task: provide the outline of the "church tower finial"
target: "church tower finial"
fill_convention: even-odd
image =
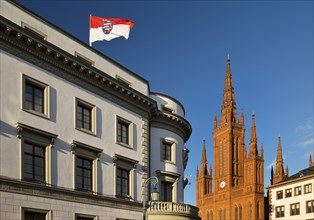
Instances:
[[[276,168],[273,182],[274,184],[279,182],[283,180],[285,176],[284,173],[284,167],[282,151],[281,138],[279,134],[278,139],[277,155],[276,160]]]
[[[312,160],[312,154],[310,154],[309,159],[309,167],[310,167],[314,166],[314,164]]]
[[[253,156],[254,157],[258,155],[258,153],[257,139],[256,130],[255,119],[255,115],[253,112],[252,117],[252,123],[251,130],[250,145],[250,149],[249,156]]]
[[[206,149],[205,137],[204,139],[203,137],[202,155],[201,167],[200,174],[201,175],[208,175],[207,164]]]
[[[232,83],[232,78],[230,64],[230,58],[228,55],[227,60],[226,72],[224,90],[223,96],[223,100],[221,112],[221,119],[220,121],[221,125],[228,123],[238,122],[238,121],[236,113],[236,104],[234,94],[234,89]]]

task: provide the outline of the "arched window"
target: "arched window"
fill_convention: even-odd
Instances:
[[[243,206],[239,205],[239,220],[242,220],[242,207]]]
[[[236,206],[235,208],[234,219],[237,220],[238,220],[238,207]]]
[[[258,163],[256,166],[256,183],[259,184],[260,182],[260,166]]]
[[[248,215],[248,219],[251,220],[252,218],[252,205],[250,201],[249,204]]]
[[[223,153],[222,142],[220,142],[219,149],[219,169],[220,169],[219,173],[220,177],[222,177],[223,165],[222,166],[223,162]]]
[[[214,212],[210,211],[210,220],[213,220],[213,213]]]
[[[226,220],[226,208],[224,208],[223,213],[223,220]]]
[[[222,209],[220,209],[219,212],[219,219],[222,220],[223,215],[222,214]]]
[[[256,211],[257,215],[256,213],[257,216],[257,219],[260,219],[260,203],[258,200],[257,205]]]
[[[227,148],[226,144],[226,140],[224,140],[223,147],[223,154],[224,168],[224,175],[228,174],[227,173],[227,162],[226,158],[227,154],[226,149]]]

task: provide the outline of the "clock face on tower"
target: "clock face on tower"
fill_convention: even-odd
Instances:
[[[224,188],[226,185],[225,181],[222,181],[220,184],[220,188]]]

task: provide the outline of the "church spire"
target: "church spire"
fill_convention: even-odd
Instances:
[[[255,116],[253,112],[252,117],[252,122],[251,131],[250,144],[250,148],[249,157],[250,155],[254,157],[258,155],[257,137],[256,133]]]
[[[312,160],[312,154],[310,154],[309,159],[309,167],[310,167],[314,166],[314,164]]]
[[[208,175],[207,164],[206,150],[205,137],[203,140],[202,153],[202,157],[201,166],[200,175]]]
[[[280,137],[279,135],[278,140],[277,154],[276,161],[276,168],[274,178],[274,184],[279,182],[283,180],[284,178],[284,168],[282,152],[282,149]]]
[[[220,120],[221,125],[225,125],[223,124],[228,123],[238,122],[238,120],[236,114],[236,104],[234,96],[234,89],[232,85],[232,78],[230,64],[230,58],[228,54],[227,61],[226,72],[224,89],[223,100],[221,112],[221,122]]]

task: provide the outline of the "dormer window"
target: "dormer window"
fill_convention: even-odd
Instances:
[[[167,106],[163,105],[162,106],[162,110],[167,113],[174,113],[174,109],[171,108]]]
[[[27,24],[23,22],[22,21],[22,25],[21,25],[24,29],[40,38],[45,39],[43,40],[47,40],[47,35],[38,30]]]

